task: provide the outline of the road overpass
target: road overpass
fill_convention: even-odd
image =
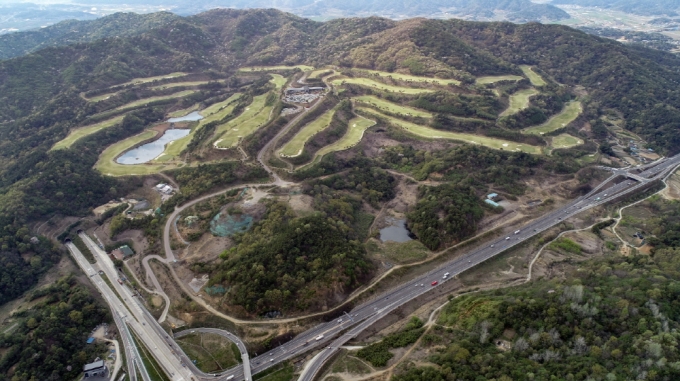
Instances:
[[[220,373],[216,377],[198,370],[188,358],[128,289],[117,282],[118,275],[113,265],[104,252],[86,234],[81,234],[82,239],[98,260],[102,269],[110,279],[116,292],[121,295],[122,301],[109,289],[106,297],[111,307],[122,314],[128,314],[127,323],[150,350],[163,369],[174,381],[214,379],[221,380],[252,380],[252,373],[256,374],[289,359],[319,347],[326,347],[322,355],[316,357],[299,380],[308,381],[313,379],[325,361],[345,343],[369,326],[408,302],[437,288],[429,285],[435,281],[442,283],[516,246],[571,217],[579,213],[648,187],[651,182],[662,178],[680,164],[680,156],[661,160],[637,175],[639,181],[625,180],[616,184],[611,183],[618,175],[611,177],[603,184],[586,195],[573,200],[562,207],[526,224],[515,233],[484,244],[459,257],[444,264],[439,267],[371,299],[353,309],[348,315],[333,321],[321,324],[299,335],[285,344],[254,358],[249,362],[244,359],[245,369],[243,364]],[[94,269],[83,264],[83,271],[91,276]],[[446,280],[441,277],[446,272],[451,274]],[[194,199],[189,205],[199,201]],[[210,198],[205,196],[198,200]],[[241,349],[245,353],[245,346]]]

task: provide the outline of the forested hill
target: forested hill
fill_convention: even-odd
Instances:
[[[563,26],[535,24],[485,23],[419,19],[396,21],[376,17],[341,19],[320,23],[271,9],[246,11],[221,9],[185,18],[173,17],[161,26],[132,36],[102,39],[60,47],[50,47],[19,57],[0,62],[0,224],[12,237],[6,249],[18,255],[26,237],[15,234],[23,225],[35,218],[57,212],[81,215],[98,203],[119,195],[124,185],[91,169],[106,146],[138,132],[150,123],[163,118],[165,110],[151,108],[128,115],[119,127],[105,131],[76,150],[48,151],[53,144],[65,137],[70,129],[87,124],[87,118],[102,111],[98,102],[86,102],[81,93],[124,83],[132,79],[183,72],[222,78],[232,77],[237,68],[248,65],[308,64],[319,67],[331,64],[343,68],[368,68],[460,80],[463,86],[474,86],[475,76],[521,74],[520,64],[530,64],[548,79],[581,88],[585,117],[592,121],[607,113],[622,116],[626,127],[645,137],[652,147],[666,154],[680,151],[680,92],[678,88],[680,59],[672,55],[645,49],[634,49]]]
[[[67,20],[38,30],[0,35],[0,59],[7,59],[27,54],[34,51],[48,47],[68,45],[83,42],[89,42],[108,37],[119,37],[135,35],[163,25],[180,17],[168,12],[155,13],[142,15],[134,13],[119,13],[89,21]]]
[[[66,131],[51,131],[51,124],[38,121],[35,116],[44,110],[49,120],[66,119],[64,114],[75,113],[74,105],[84,106],[77,93],[123,82],[129,79],[178,71],[199,72],[207,70],[227,72],[243,65],[266,65],[304,63],[318,66],[329,64],[341,66],[403,71],[418,75],[434,75],[469,80],[474,76],[519,73],[518,64],[531,64],[561,83],[582,86],[589,95],[586,114],[590,118],[608,112],[621,112],[627,121],[626,127],[648,138],[654,148],[673,152],[680,147],[680,138],[677,127],[680,122],[679,99],[680,59],[673,55],[645,49],[630,48],[610,40],[594,37],[564,26],[535,24],[483,23],[449,20],[410,19],[399,22],[375,17],[343,19],[320,23],[275,10],[239,10],[219,9],[189,17],[170,20],[162,26],[134,36],[104,39],[62,47],[44,49],[26,56],[0,62],[0,149],[5,153],[24,155],[27,150],[3,149],[7,138],[11,137],[13,145],[32,138],[30,146],[35,147],[43,141],[48,147]],[[70,122],[78,119],[71,115]]]

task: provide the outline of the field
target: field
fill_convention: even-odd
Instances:
[[[158,90],[168,88],[184,86],[197,86],[209,83],[211,81],[192,81],[188,82],[178,82],[168,83],[152,87],[151,89],[156,90]],[[216,82],[224,83],[224,81],[218,81]]]
[[[431,83],[443,86],[449,85],[450,84],[459,85],[460,81],[453,79],[447,79],[424,77],[415,76],[406,74],[385,72],[373,70],[362,69],[357,71],[386,78],[390,77],[396,80],[414,82]]]
[[[328,127],[335,112],[332,108],[310,123],[306,125],[288,142],[282,147],[279,153],[284,157],[295,157],[301,154],[307,141],[317,133]]]
[[[321,75],[325,73],[329,73],[330,72],[335,73],[335,71],[331,69],[317,69],[319,70],[314,70],[310,75],[309,73],[308,78],[313,79],[320,78]]]
[[[410,94],[418,94],[430,92],[434,90],[426,89],[411,88],[398,86],[389,85],[366,78],[344,78],[342,79],[336,79],[332,81],[332,85],[341,85],[345,83],[350,84],[354,84],[389,92],[397,93]]]
[[[114,176],[135,175],[145,175],[159,172],[162,170],[171,167],[165,164],[149,164],[125,165],[119,164],[114,161],[117,156],[143,141],[154,137],[159,132],[152,130],[147,130],[139,134],[116,143],[108,147],[100,156],[98,161],[95,165],[95,168],[106,175]]]
[[[432,139],[448,139],[460,141],[473,144],[478,144],[495,149],[513,151],[520,151],[533,154],[541,154],[541,148],[525,144],[519,144],[516,142],[508,141],[470,134],[458,133],[436,130],[429,127],[419,125],[378,113],[370,109],[360,108],[360,110],[376,115],[387,120],[394,125],[402,128],[415,135]]]
[[[303,71],[311,71],[315,68],[307,65],[299,65],[289,66],[281,65],[279,66],[263,66],[245,67],[237,69],[240,72],[254,72],[267,71],[288,70],[292,70],[297,68]]]
[[[540,135],[551,132],[566,126],[577,118],[582,111],[582,104],[578,101],[572,101],[567,103],[563,110],[558,114],[549,119],[548,121],[540,125],[524,129],[522,132],[529,134],[538,134]]]
[[[56,143],[50,150],[65,149],[70,148],[75,142],[84,137],[88,136],[101,130],[112,126],[121,122],[125,115],[122,115],[106,120],[99,123],[74,129],[69,134],[66,138]]]
[[[486,84],[490,84],[502,81],[518,81],[523,79],[523,77],[514,75],[505,75],[501,76],[490,76],[480,77],[476,79],[476,84],[480,84],[482,85]]]
[[[187,90],[163,96],[159,96],[141,99],[121,106],[113,110],[120,111],[130,109],[152,102],[156,101],[169,99],[180,98],[185,96],[190,95],[196,92],[196,90]]]
[[[512,115],[528,107],[531,97],[539,93],[536,89],[532,88],[520,90],[510,95],[509,100],[509,106],[504,112],[500,114],[500,117]]]
[[[122,84],[111,86],[114,87],[124,86],[132,84],[139,84],[151,82],[158,80],[173,78],[182,77],[180,76],[185,76],[189,73],[179,72],[176,72],[168,74],[152,77],[141,78],[137,78]]]
[[[569,148],[575,146],[580,145],[584,143],[582,139],[580,139],[568,134],[560,134],[560,135],[553,137],[551,141],[551,147],[556,148]]]
[[[116,92],[110,92],[112,93],[107,93],[96,96],[89,98],[87,98],[83,96],[83,98],[89,102],[96,102],[107,99],[112,96],[118,93]]]
[[[532,68],[529,66],[525,65],[521,65],[520,67],[526,77],[528,77],[532,85],[539,87],[544,86],[546,83],[542,78],[541,76],[534,72]]]
[[[270,82],[276,85],[276,89],[277,91],[281,89],[286,84],[287,80],[286,78],[278,74],[270,74],[273,78]]]
[[[333,144],[323,147],[316,153],[316,157],[321,157],[331,152],[349,149],[359,143],[363,137],[364,132],[370,127],[374,125],[374,121],[361,117],[357,117],[350,120],[348,129],[345,135]]]
[[[175,111],[168,114],[168,117],[171,118],[181,117],[186,115],[192,112],[197,110],[199,106],[199,104],[195,104],[188,108]]]
[[[241,138],[249,135],[268,121],[273,106],[265,106],[266,100],[270,93],[267,93],[262,95],[254,97],[252,103],[245,109],[241,115],[217,127],[215,135],[220,138],[213,144],[217,148],[226,149],[236,146]]]
[[[204,334],[191,334],[183,337],[177,340],[178,345],[182,348],[189,358],[196,361],[196,366],[204,372],[214,372],[229,368],[238,364],[234,351],[232,349],[232,343],[226,339],[214,334],[202,333]]]
[[[396,104],[374,96],[361,96],[353,99],[358,102],[365,104],[369,104],[379,109],[393,114],[398,114],[425,118],[432,119],[432,114],[428,112],[421,110],[409,107]]]

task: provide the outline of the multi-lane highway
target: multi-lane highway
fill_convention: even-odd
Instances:
[[[357,307],[347,315],[334,321],[319,325],[303,333],[284,345],[254,358],[252,365],[253,373],[258,373],[276,364],[299,355],[313,348],[326,346],[326,354],[316,357],[313,364],[309,366],[300,381],[311,381],[326,360],[341,346],[362,330],[385,315],[417,297],[430,291],[442,283],[517,245],[583,211],[603,204],[646,187],[652,181],[662,178],[680,164],[680,155],[674,157],[660,160],[652,165],[644,167],[642,172],[635,175],[642,181],[622,178],[617,172],[603,184],[584,196],[570,202],[561,208],[549,213],[506,235],[494,241],[488,242],[460,257],[445,264],[440,267],[403,284]],[[243,379],[241,367],[235,367],[221,374],[223,380],[233,375],[235,380]],[[357,323],[361,323],[328,345],[327,343],[334,337]],[[612,182],[618,178],[622,180],[617,183]],[[630,172],[638,171],[634,167]]]
[[[125,321],[150,350],[160,365],[173,381],[214,379],[223,380],[252,380],[251,372],[255,374],[315,348],[325,347],[324,352],[313,360],[299,380],[310,381],[316,376],[324,362],[334,354],[340,346],[383,317],[406,303],[430,291],[459,274],[517,245],[581,212],[634,192],[665,176],[680,164],[680,155],[660,160],[653,164],[625,171],[613,170],[614,174],[602,184],[586,195],[570,202],[561,208],[547,214],[500,238],[477,247],[464,255],[366,302],[336,320],[321,324],[299,335],[288,343],[258,356],[249,361],[243,343],[236,338],[236,342],[243,356],[244,364],[215,375],[205,373],[196,368],[175,342],[159,325],[128,288],[117,282],[119,275],[104,251],[100,248],[85,234],[80,235],[112,283],[117,295],[103,282],[92,265],[87,262],[72,244],[67,244],[85,273],[90,275],[119,318]],[[126,354],[140,363],[139,356],[126,346]],[[229,335],[225,330],[200,329],[207,332]],[[167,246],[168,232],[164,232],[165,242]]]

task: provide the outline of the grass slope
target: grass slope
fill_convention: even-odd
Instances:
[[[269,118],[271,112],[272,106],[265,106],[268,93],[253,98],[253,102],[247,107],[241,115],[217,127],[215,134],[220,138],[213,144],[217,148],[226,149],[236,146],[241,138],[247,136],[266,123]]]
[[[476,79],[476,84],[484,85],[485,84],[490,84],[502,81],[518,81],[523,79],[523,77],[514,75],[503,75],[501,76],[488,76],[480,77]]]
[[[551,147],[556,149],[561,148],[568,148],[579,145],[583,144],[584,142],[583,140],[568,134],[560,134],[560,135],[552,137],[551,142]]]
[[[292,70],[297,68],[303,71],[311,71],[315,68],[307,65],[298,65],[290,66],[280,65],[278,66],[263,66],[243,67],[238,69],[239,72],[254,72],[269,71],[288,70]]]
[[[565,105],[564,109],[558,114],[554,116],[544,123],[540,125],[526,128],[522,130],[523,133],[540,135],[554,131],[560,128],[565,127],[579,116],[582,111],[582,106],[580,101],[571,101]]]
[[[305,126],[288,142],[282,147],[279,153],[284,157],[295,157],[301,154],[307,141],[316,134],[329,126],[335,113],[335,109],[331,109],[326,112],[310,123]]]
[[[356,117],[349,121],[349,126],[347,132],[339,140],[334,143],[324,147],[317,151],[315,157],[320,158],[325,155],[332,152],[345,150],[354,146],[360,142],[366,130],[375,124],[374,121],[361,117]]]
[[[339,86],[343,84],[354,84],[389,92],[397,93],[410,94],[420,94],[434,91],[429,89],[411,88],[406,87],[389,85],[366,78],[343,78],[341,79],[336,79],[332,81],[333,85]]]
[[[125,115],[119,115],[119,116],[91,125],[82,127],[72,130],[66,138],[56,143],[50,150],[65,149],[70,148],[75,142],[84,137],[88,136],[101,130],[112,126],[122,122]]]
[[[113,109],[116,111],[122,111],[135,108],[146,104],[152,102],[156,101],[169,99],[180,98],[198,92],[195,90],[186,90],[167,95],[161,96],[151,97],[137,100],[118,107],[119,108]]]
[[[535,86],[540,87],[545,85],[546,83],[540,75],[539,75],[535,72],[533,70],[530,66],[526,65],[520,65],[520,67],[524,74],[529,79],[533,86]]]
[[[434,116],[429,112],[393,103],[377,97],[375,96],[362,96],[354,98],[356,102],[364,104],[369,104],[379,109],[380,110],[395,114],[399,114],[418,117],[428,118],[428,119]]]
[[[166,147],[166,150],[154,161],[161,162],[168,161],[178,157],[191,141],[196,132],[205,125],[214,121],[218,121],[231,114],[237,103],[235,102],[241,95],[241,93],[236,93],[223,102],[216,103],[203,110],[198,113],[204,116],[192,130],[190,134],[175,141],[169,143]]]
[[[533,88],[526,89],[520,90],[510,95],[509,100],[509,106],[504,112],[500,114],[500,118],[501,117],[512,115],[528,107],[531,97],[540,93],[537,90]]]
[[[381,77],[392,78],[396,80],[408,81],[413,82],[432,83],[444,86],[451,84],[460,85],[460,81],[453,79],[443,79],[439,78],[423,77],[405,74],[397,73],[386,72],[374,70],[361,69],[360,72],[368,73],[372,75],[376,75]]]
[[[114,160],[122,153],[130,149],[136,145],[157,135],[157,131],[151,130],[147,130],[142,133],[116,143],[108,147],[100,156],[98,161],[95,165],[95,168],[104,174],[112,176],[137,175],[146,175],[160,172],[162,170],[172,168],[166,164],[148,163],[143,164],[127,165],[118,164]]]
[[[360,110],[377,116],[387,120],[394,125],[402,128],[415,135],[431,139],[447,139],[460,141],[473,144],[479,144],[494,149],[513,151],[520,151],[532,154],[541,154],[541,148],[525,144],[471,134],[457,133],[433,129],[429,127],[419,125],[392,117],[379,113],[374,110],[365,108],[359,108]]]

